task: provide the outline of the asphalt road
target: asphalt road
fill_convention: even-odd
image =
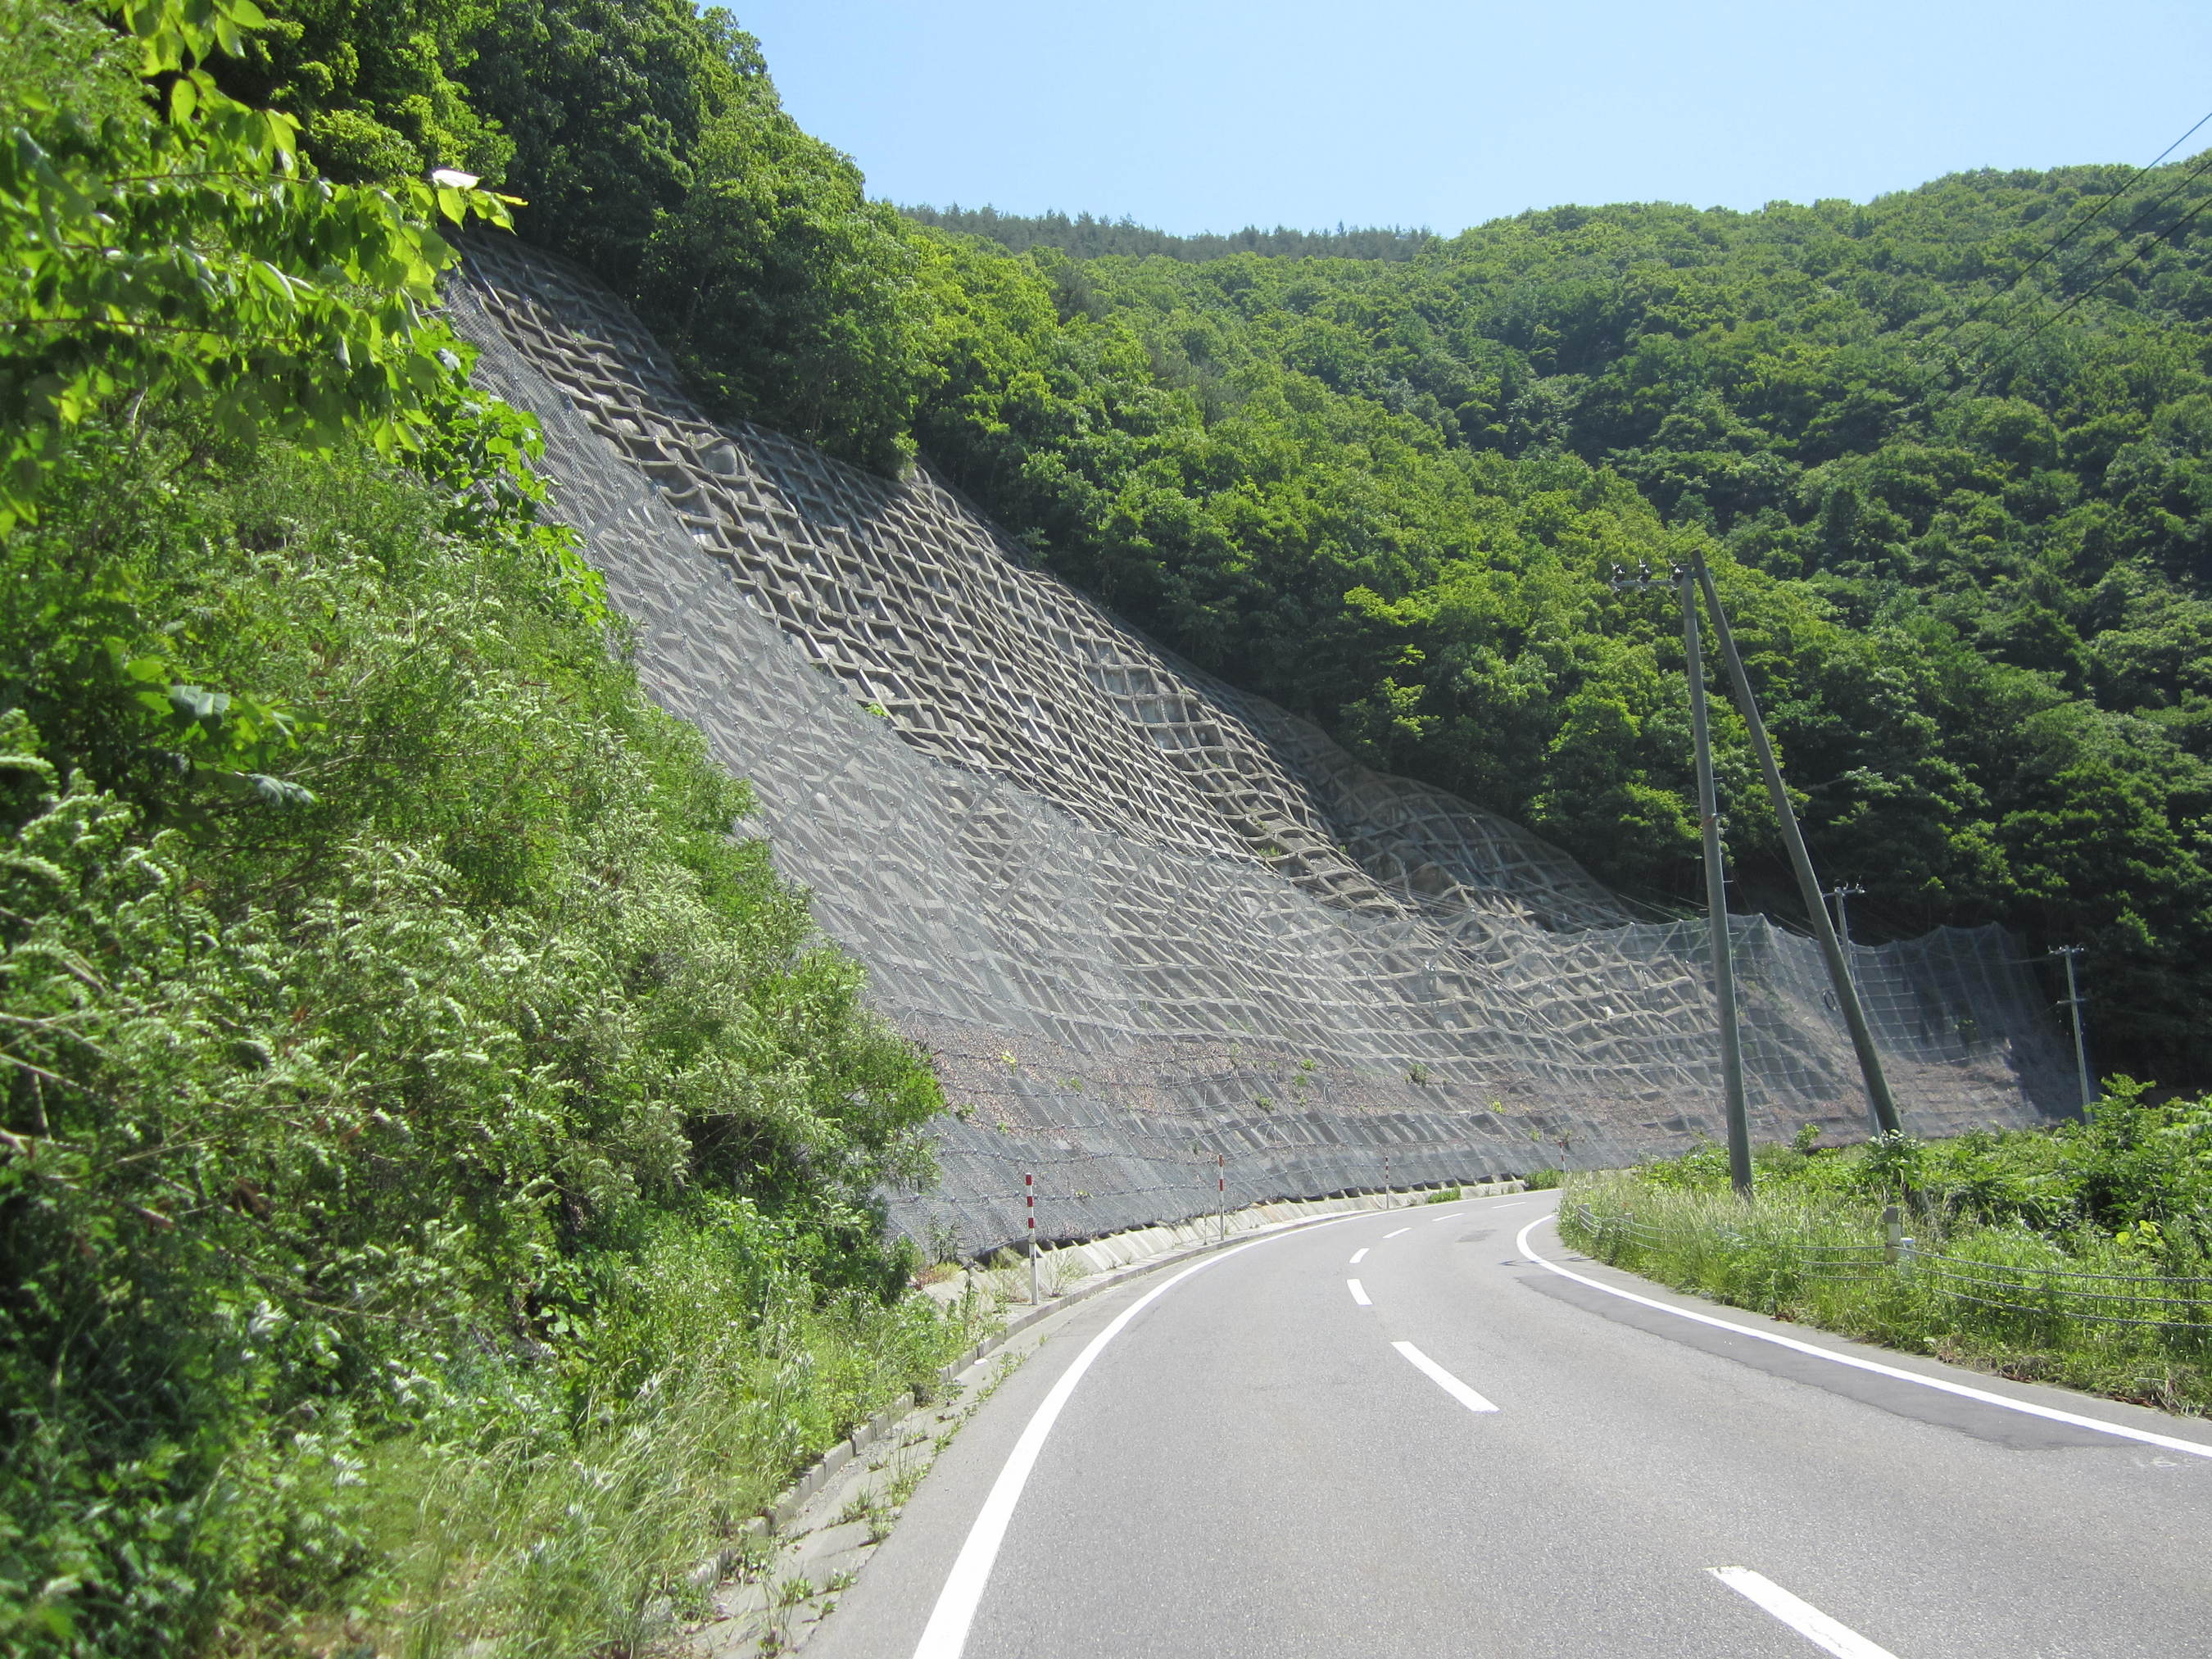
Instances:
[[[1944,1367],[1676,1296],[1586,1260],[1558,1243],[1546,1194],[1365,1215],[1273,1237],[1153,1274],[1074,1309],[947,1448],[862,1576],[810,1643],[811,1659],[1301,1659],[1304,1656],[1479,1656],[1482,1659],[2180,1659],[2212,1655],[2212,1425]]]

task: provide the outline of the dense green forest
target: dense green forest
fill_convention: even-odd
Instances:
[[[1080,258],[1115,255],[1140,258],[1158,254],[1195,263],[1242,252],[1294,258],[1345,258],[1364,259],[1411,259],[1438,240],[1427,229],[1339,226],[1333,231],[1303,231],[1279,225],[1270,230],[1250,225],[1235,233],[1175,235],[1140,225],[1129,217],[1113,220],[1050,212],[1036,216],[1002,215],[992,208],[963,209],[956,204],[940,210],[928,205],[902,205],[899,211],[912,222],[959,234],[980,236],[1016,252],[1049,247]]]
[[[924,404],[923,447],[1054,564],[1211,667],[1317,718],[1379,764],[1428,779],[1532,824],[1633,892],[1687,898],[1694,871],[1687,745],[1670,596],[1615,597],[1604,584],[1613,562],[1666,562],[1695,542],[1718,564],[1825,872],[1871,889],[1863,921],[1890,934],[1996,918],[2031,945],[2088,944],[2105,1056],[2180,1084],[2212,1069],[2203,1036],[2212,693],[2206,530],[2212,510],[2203,228],[2210,156],[2135,178],[2120,168],[1960,177],[1884,200],[1732,214],[1658,205],[1538,213],[1471,230],[1408,261],[956,257],[968,268],[1032,269],[1018,330],[1043,396],[976,349]],[[1787,913],[1778,854],[1734,732],[1723,766],[1747,899]],[[2014,287],[2010,280],[2116,192],[2121,199]]]
[[[1711,212],[1663,204],[1552,209],[1362,258],[1213,251],[1202,239],[1154,253],[1070,254],[1056,220],[972,213],[922,225],[866,197],[860,172],[782,112],[756,44],[725,15],[671,0],[446,0],[404,10],[302,2],[240,87],[295,106],[341,172],[397,178],[432,162],[479,169],[524,199],[519,232],[589,264],[630,297],[716,405],[886,470],[926,457],[1061,573],[1206,667],[1316,718],[1363,755],[1531,823],[1626,890],[1664,904],[1695,896],[1690,767],[1672,598],[1611,591],[1610,568],[1704,549],[1720,571],[1825,872],[1871,890],[1858,913],[1872,937],[1999,919],[2033,949],[2086,944],[2102,1058],[2178,1085],[2212,1079],[2212,886],[2204,830],[2212,788],[2212,596],[2209,594],[2212,154],[2146,172],[2111,166],[1961,175],[1875,201]],[[1737,731],[1725,728],[1723,760],[1741,901],[1787,914],[1794,904]]]

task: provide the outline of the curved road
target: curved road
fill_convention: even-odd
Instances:
[[[2179,1659],[2212,1654],[2212,1425],[1944,1367],[1677,1296],[1589,1261],[1559,1243],[1541,1194],[1357,1216],[1267,1238],[1154,1273],[1067,1311],[1041,1349],[985,1403],[911,1498],[902,1522],[811,1642],[815,1659],[1294,1659],[1382,1655],[1522,1659]]]

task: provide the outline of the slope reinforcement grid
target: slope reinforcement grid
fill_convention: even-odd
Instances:
[[[710,422],[678,385],[659,344],[594,278],[507,239],[477,239],[447,292],[456,325],[483,349],[479,380],[542,420],[556,501],[635,629],[637,668],[652,696],[702,729],[717,759],[751,781],[779,866],[809,889],[821,927],[868,966],[874,1005],[935,1054],[955,1110],[932,1127],[942,1179],[928,1191],[892,1196],[892,1221],[939,1251],[976,1252],[1023,1235],[1024,1173],[1035,1174],[1040,1235],[1074,1238],[1202,1212],[1269,1199],[1625,1162],[1719,1135],[1717,1038],[1702,921],[1649,921],[1533,834],[1433,788],[1366,770],[1312,726],[1182,664],[1052,577],[924,468],[885,481],[761,428]],[[2046,998],[2010,936],[1984,927],[1854,951],[1854,965],[1910,1128],[1923,1135],[2036,1121],[2069,1109],[2072,1073]],[[1857,1134],[1864,1097],[1813,942],[1748,915],[1734,921],[1754,1135],[1784,1139],[1804,1123]]]

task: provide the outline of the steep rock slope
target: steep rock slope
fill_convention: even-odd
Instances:
[[[828,933],[871,966],[878,1005],[937,1054],[957,1113],[937,1125],[942,1186],[895,1200],[894,1220],[931,1243],[972,1249],[1019,1235],[1024,1173],[1035,1172],[1042,1232],[1075,1236],[1210,1209],[1219,1170],[1231,1200],[1626,1160],[1719,1133],[1715,1040],[1700,923],[1644,920],[1534,835],[1429,787],[1365,770],[1313,727],[1182,665],[1048,575],[924,469],[888,483],[759,428],[709,422],[676,383],[657,344],[592,277],[509,240],[482,240],[448,293],[458,326],[483,348],[479,378],[544,421],[558,501],[635,630],[644,682],[757,787],[763,827]],[[1911,1127],[1934,1133],[2064,1110],[2071,1083],[2044,999],[2007,936],[1983,928],[1857,951],[1856,963]],[[1786,1135],[1805,1121],[1854,1132],[1863,1099],[1810,943],[1749,916],[1736,919],[1755,1134]]]

